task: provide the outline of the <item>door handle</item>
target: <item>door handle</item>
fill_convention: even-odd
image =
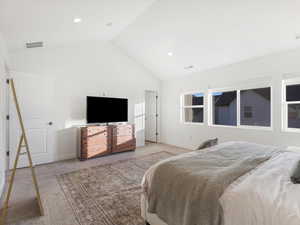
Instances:
[[[53,125],[53,122],[50,121],[48,124],[49,126]]]

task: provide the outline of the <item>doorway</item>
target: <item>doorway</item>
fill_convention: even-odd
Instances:
[[[149,90],[145,91],[145,142],[148,143],[157,143],[158,141],[158,95],[156,91],[147,91]]]

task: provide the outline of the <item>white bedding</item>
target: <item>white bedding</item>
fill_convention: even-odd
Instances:
[[[225,225],[300,225],[300,185],[291,184],[290,176],[295,166],[300,159],[300,152],[283,152],[263,164],[259,167],[248,174],[242,177],[228,187],[220,199],[224,212]],[[166,225],[153,214],[147,214],[145,199],[142,197],[142,205],[143,217],[152,225]],[[143,180],[143,187],[145,190],[151,181],[153,167],[147,172]],[[218,147],[216,147],[210,150],[218,150]],[[195,153],[187,153],[191,154]]]
[[[300,225],[300,185],[291,183],[290,178],[292,171],[297,163],[300,159],[300,153],[292,152],[285,152],[266,162],[260,167],[241,179],[229,186],[220,200],[224,211],[225,225]]]

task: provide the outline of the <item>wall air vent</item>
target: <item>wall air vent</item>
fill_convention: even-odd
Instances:
[[[30,43],[26,43],[26,48],[34,48],[43,47],[44,45],[44,43],[42,42],[28,42]]]

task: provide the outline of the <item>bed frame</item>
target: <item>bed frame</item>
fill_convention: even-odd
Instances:
[[[146,198],[144,194],[142,194],[141,197],[141,215],[145,221],[145,225],[169,225],[164,222],[155,214],[148,213],[147,207],[148,209],[148,204]]]

